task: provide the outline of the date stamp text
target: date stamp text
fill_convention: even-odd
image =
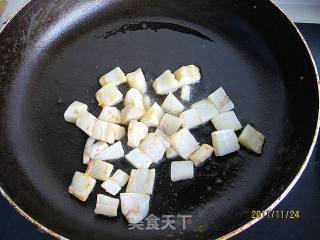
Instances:
[[[271,219],[298,219],[302,216],[301,215],[299,210],[274,210],[268,211],[252,210],[251,213],[251,217],[252,219],[261,218],[266,217],[264,218]]]

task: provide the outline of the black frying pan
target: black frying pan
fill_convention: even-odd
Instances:
[[[63,1],[53,0],[33,0],[21,10],[0,34],[0,86],[1,164],[0,183],[4,196],[28,218],[42,228],[46,227],[51,234],[76,239],[205,239],[231,236],[248,227],[259,219],[252,219],[252,210],[272,209],[283,199],[299,178],[308,161],[316,139],[319,107],[317,77],[314,64],[306,45],[293,24],[272,2],[265,0],[194,0],[190,1],[176,0],[167,1],[145,0],[92,1],[84,0]],[[64,121],[63,113],[72,100],[78,100],[89,104],[91,112],[95,114],[99,112],[94,95],[99,86],[97,80],[100,75],[120,65],[127,73],[142,65],[149,82],[166,69],[176,70],[179,66],[192,63],[200,66],[203,77],[201,83],[193,87],[192,102],[200,100],[220,86],[224,87],[236,105],[236,112],[243,124],[252,123],[267,136],[263,154],[259,156],[242,149],[238,152],[222,158],[213,158],[198,169],[194,180],[171,183],[169,176],[170,161],[166,160],[156,167],[157,177],[150,212],[159,217],[166,214],[192,215],[192,221],[183,232],[180,223],[175,231],[168,228],[164,230],[130,230],[123,216],[113,219],[94,215],[95,195],[103,190],[98,185],[87,202],[82,204],[67,193],[67,189],[75,170],[85,171],[81,158],[86,136],[78,129]],[[209,142],[213,127],[209,124],[193,132],[200,142]],[[114,164],[128,172],[132,168],[124,159]]]

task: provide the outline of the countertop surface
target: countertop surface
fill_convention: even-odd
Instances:
[[[264,219],[246,231],[235,237],[234,239],[257,239],[261,240],[268,239],[285,239],[289,240],[294,239],[319,239],[320,227],[320,146],[315,151],[307,168],[300,180],[295,187],[285,199],[279,205],[275,210],[282,211],[288,211],[292,210],[299,211],[300,215],[299,219]],[[27,221],[21,216],[0,196],[0,240],[7,240],[11,239],[20,240],[25,240],[36,239],[43,240],[52,238],[36,229],[32,224]],[[297,24],[310,46],[320,70],[320,25],[312,24]]]

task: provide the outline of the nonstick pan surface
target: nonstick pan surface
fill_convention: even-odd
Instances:
[[[181,0],[161,1],[149,0],[87,1],[31,0],[7,25],[0,34],[0,168],[0,184],[3,194],[32,221],[55,236],[62,236],[72,239],[211,239],[225,235],[230,236],[254,223],[257,219],[252,219],[252,210],[271,209],[288,193],[306,166],[317,136],[318,110],[318,94],[317,75],[312,58],[302,38],[295,27],[271,1],[209,0]],[[242,149],[238,152],[221,158],[214,157],[196,170],[195,179],[174,183],[170,181],[170,160],[165,160],[156,167],[156,178],[155,189],[151,202],[150,213],[160,218],[166,215],[191,215],[191,220],[184,231],[178,223],[175,230],[168,228],[161,230],[131,230],[121,213],[116,219],[97,216],[93,212],[97,193],[103,193],[103,189],[98,184],[87,202],[82,203],[68,194],[67,190],[75,171],[86,171],[82,161],[82,153],[86,137],[80,130],[64,121],[63,114],[68,105],[75,100],[87,103],[91,112],[97,115],[100,110],[93,96],[99,87],[97,79],[103,74],[119,65],[126,73],[142,67],[149,83],[166,69],[176,70],[181,65],[192,64],[200,66],[203,78],[199,84],[192,86],[192,99],[189,105],[207,96],[221,85],[236,105],[235,111],[243,125],[250,123],[266,135],[266,142],[261,156]],[[210,134],[215,129],[209,124],[191,132],[202,143],[211,143]],[[129,173],[132,167],[123,159],[114,163],[116,168],[120,168]],[[157,97],[149,86],[149,94],[160,103],[164,98]]]

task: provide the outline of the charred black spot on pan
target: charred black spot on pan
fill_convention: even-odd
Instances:
[[[196,36],[204,40],[209,40],[207,41],[216,42],[210,38],[206,36],[200,32],[177,24],[160,22],[141,22],[139,23],[122,25],[121,27],[108,31],[105,34],[98,36],[95,37],[99,39],[101,38],[106,39],[111,36],[115,35],[119,33],[123,33],[127,32],[138,31],[149,29],[156,32],[159,30],[163,29],[167,29]]]

